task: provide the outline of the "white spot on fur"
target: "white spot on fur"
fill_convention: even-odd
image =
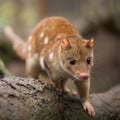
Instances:
[[[40,33],[40,37],[41,39],[44,35],[44,32]]]
[[[54,56],[53,52],[52,51],[49,55],[49,59],[52,60]]]
[[[43,70],[45,70],[44,57],[43,55],[41,58],[40,56],[39,62],[40,60],[40,64]]]
[[[31,45],[28,46],[28,51],[31,51],[32,49]]]
[[[45,37],[44,42],[44,44],[47,44],[49,41],[48,37]]]

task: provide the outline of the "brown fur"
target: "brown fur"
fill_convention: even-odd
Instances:
[[[84,109],[89,113],[87,114],[94,116],[95,113],[91,105],[88,100],[89,95],[90,81],[90,70],[93,63],[93,39],[89,40],[85,40],[85,39],[81,37],[79,33],[70,22],[66,19],[62,17],[49,17],[51,18],[47,18],[42,21],[37,25],[32,33],[29,38],[27,45],[28,46],[23,49],[26,49],[26,56],[24,57],[26,61],[26,69],[28,76],[36,78],[40,75],[43,77],[47,77],[51,82],[52,84],[62,90],[65,90],[65,84],[68,78],[70,78],[75,81],[75,83],[78,89],[78,92],[81,98]],[[89,61],[90,59],[90,64],[88,63]],[[75,60],[75,65],[74,63]]]

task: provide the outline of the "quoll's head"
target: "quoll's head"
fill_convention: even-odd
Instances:
[[[82,38],[75,38],[77,39],[69,38],[63,38],[65,39],[61,39],[60,47],[60,51],[59,55],[60,59],[60,63],[62,67],[65,71],[66,72],[70,75],[77,80],[87,80],[90,76],[90,71],[91,67],[93,64],[93,45],[94,41],[93,39],[87,40],[86,40]]]

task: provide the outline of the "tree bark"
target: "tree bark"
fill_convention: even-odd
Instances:
[[[93,94],[90,96],[90,100],[95,109],[97,115],[93,118],[89,117],[83,109],[79,100],[78,96],[69,96],[60,92],[61,91],[57,90],[50,85],[44,83],[39,80],[37,80],[30,78],[12,77],[8,77],[10,78],[2,78],[0,81],[0,120],[94,120],[119,120],[120,118],[120,85],[105,93]]]

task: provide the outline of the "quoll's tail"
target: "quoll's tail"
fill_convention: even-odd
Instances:
[[[12,42],[14,50],[15,50],[17,54],[21,59],[25,59],[26,57],[27,51],[27,47],[26,42],[19,37],[12,29],[12,28],[8,26],[4,28],[4,32],[6,37]]]

